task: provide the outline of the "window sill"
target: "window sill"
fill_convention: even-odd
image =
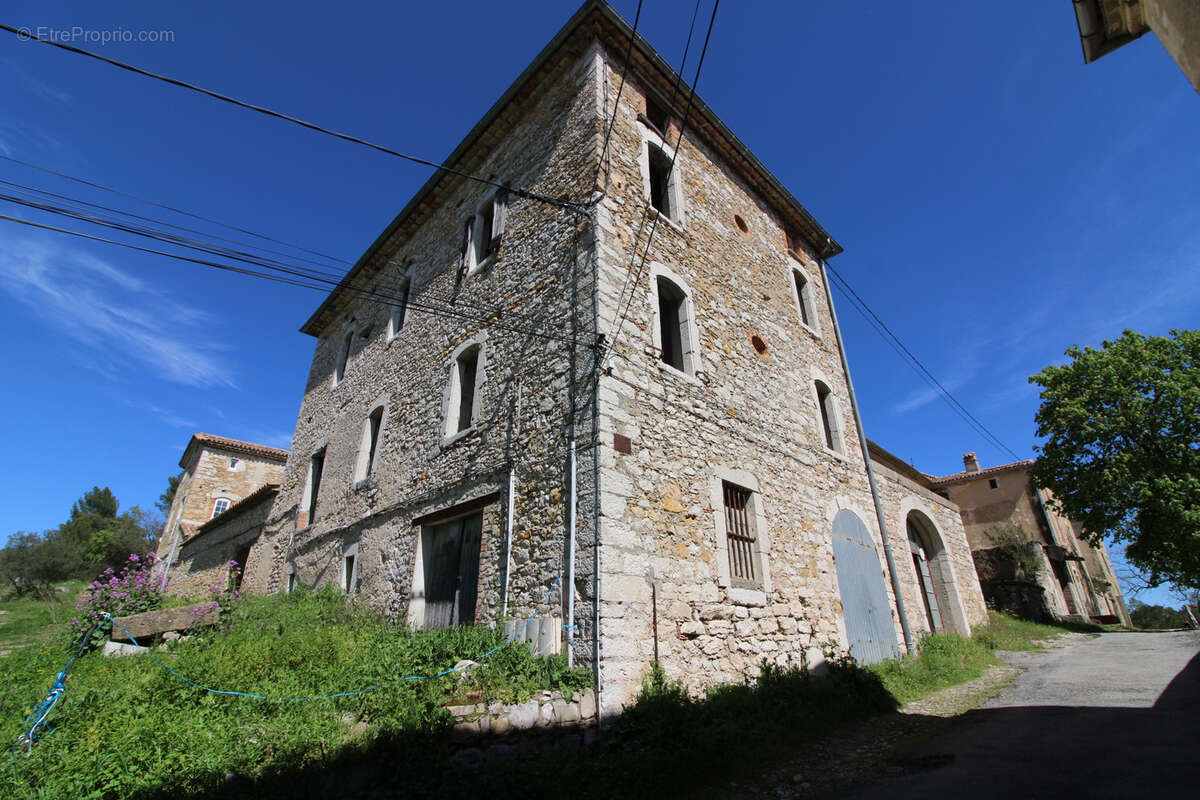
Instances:
[[[757,589],[733,587],[727,588],[727,597],[730,603],[743,606],[764,607],[767,605],[767,596],[765,591],[761,589]]]
[[[444,436],[439,444],[440,449],[445,450],[454,445],[461,440],[466,438],[472,434],[477,432],[477,427],[473,424],[472,426],[449,436]]]
[[[702,381],[694,375],[680,370],[664,362],[660,358],[655,361],[661,373],[670,375],[675,378],[697,386],[702,385]]]
[[[484,271],[494,264],[496,253],[494,252],[489,254],[486,258],[470,267],[467,272],[468,277]]]
[[[651,205],[648,198],[643,198],[648,212],[653,219],[661,220],[681,234],[685,233],[682,220],[677,221],[657,208]]]
[[[826,455],[833,457],[845,463],[849,463],[850,459],[845,453],[837,450],[835,450],[823,445],[822,449]]]
[[[817,339],[819,341],[823,342],[823,338],[820,332],[816,328],[801,321],[799,321],[800,327],[810,335]]]

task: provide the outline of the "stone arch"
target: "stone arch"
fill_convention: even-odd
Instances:
[[[944,536],[934,520],[934,515],[914,498],[907,498],[901,505],[898,530],[906,542],[907,564],[912,573],[917,597],[920,602],[916,611],[922,614],[929,631],[953,633],[969,636],[970,630],[952,562],[946,544]]]

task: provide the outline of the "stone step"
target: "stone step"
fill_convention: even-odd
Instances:
[[[208,603],[157,610],[124,617],[115,617],[111,637],[112,641],[131,642],[131,636],[143,645],[155,636],[169,631],[182,631],[197,627],[212,625],[218,621],[218,612]]]

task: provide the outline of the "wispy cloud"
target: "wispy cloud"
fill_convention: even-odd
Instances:
[[[36,97],[63,105],[70,105],[72,101],[72,95],[49,84],[9,60],[0,60],[9,76],[15,78],[15,82],[28,93]]]
[[[942,394],[942,390],[932,385],[913,391],[893,406],[893,413],[899,415],[908,413],[924,406],[939,398]],[[939,379],[940,384],[948,391],[952,392],[966,383],[970,376],[964,375],[948,379]]]
[[[221,348],[208,341],[199,324],[209,319],[205,312],[179,302],[139,278],[81,250],[29,239],[14,239],[0,236],[0,287],[35,311],[45,322],[88,347],[89,352],[105,362],[104,372],[113,373],[113,364],[125,368],[134,362],[173,382],[196,387],[234,387],[232,374],[218,354]]]

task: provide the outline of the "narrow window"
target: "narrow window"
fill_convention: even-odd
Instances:
[[[944,629],[938,599],[938,588],[936,579],[930,567],[930,560],[923,539],[911,515],[906,522],[909,545],[930,632],[940,632]]]
[[[998,483],[996,479],[989,479],[989,487],[992,489],[997,489],[998,487]]]
[[[388,337],[389,341],[399,334],[405,324],[411,284],[411,279],[404,279],[399,287],[396,298],[391,306],[389,320]]]
[[[347,553],[343,556],[343,587],[347,594],[353,593],[355,583],[356,551]]]
[[[812,327],[812,318],[810,289],[808,280],[797,270],[793,269],[792,272],[794,280],[797,300],[801,321],[805,326]]]
[[[364,421],[354,479],[356,483],[365,479],[372,474],[382,426],[384,408],[380,406],[372,411]]]
[[[494,208],[493,202],[489,200],[480,209],[477,215],[475,240],[476,246],[476,265],[480,264],[492,255]]]
[[[757,586],[760,582],[757,568],[756,535],[751,503],[752,491],[731,483],[722,481],[726,533],[729,558],[730,573],[733,584],[743,586]]]
[[[688,327],[689,317],[688,298],[685,292],[671,280],[663,276],[658,276],[656,282],[662,362],[683,372],[692,373],[689,368],[691,345]]]
[[[240,589],[244,583],[249,559],[253,543],[248,543],[239,549],[234,558],[235,566],[232,568],[237,570],[237,577],[233,589]]]
[[[668,218],[674,219],[675,211],[671,195],[673,166],[670,157],[659,147],[651,143],[647,143],[648,153],[650,200],[652,206]]]
[[[326,450],[323,448],[311,456],[310,460],[308,481],[305,502],[305,509],[308,514],[308,524],[312,524],[316,519],[320,486],[325,459]]]
[[[353,340],[354,331],[350,330],[345,335],[338,359],[334,374],[334,385],[340,383],[344,378]]]
[[[507,192],[502,189],[480,206],[477,212],[467,220],[467,258],[469,270],[472,271],[480,268],[495,254],[504,232],[507,204]]]
[[[475,409],[474,404],[479,352],[479,347],[474,347],[463,352],[458,358],[456,364],[456,373],[458,389],[457,417],[453,432],[457,433],[466,430],[472,426]]]
[[[297,573],[295,565],[289,565],[286,586],[286,592],[290,593],[294,591],[297,585]]]
[[[239,463],[239,459],[235,458],[231,458],[229,462],[229,470],[237,470]]]
[[[832,394],[828,386],[821,381],[816,381],[816,387],[817,399],[822,425],[825,444],[829,449],[838,452],[842,451],[839,431],[837,425],[835,407]]]
[[[231,503],[229,499],[225,498],[217,498],[213,508],[212,517],[215,517],[227,510],[230,506]]]

